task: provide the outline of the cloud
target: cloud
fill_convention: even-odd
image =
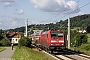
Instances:
[[[24,14],[23,10],[19,9],[21,10],[16,9],[15,14],[21,15]]]
[[[4,21],[0,22],[4,24],[0,24],[3,26],[0,26],[2,29],[14,29],[12,28],[18,27],[18,23],[15,21],[6,21],[8,23],[4,23],[6,22]],[[7,27],[8,27],[9,28],[7,28]]]
[[[88,14],[90,13],[80,12],[78,13],[76,13],[75,16],[80,15]]]
[[[70,12],[76,13],[80,11],[80,8],[79,10],[78,6],[76,2],[72,0],[67,2],[64,1],[66,0],[30,0],[34,5],[35,3],[34,7],[41,10],[48,12],[55,12],[64,13],[68,14],[66,13],[72,13]]]
[[[15,1],[13,0],[0,0],[0,3],[5,6],[10,6],[15,4]]]
[[[12,29],[17,27],[24,26],[24,21],[26,20],[20,17],[18,17],[14,15],[11,16],[7,16],[6,18],[1,18],[0,21],[0,29]]]

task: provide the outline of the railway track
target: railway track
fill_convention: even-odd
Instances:
[[[72,59],[73,60],[90,60],[90,55],[88,55],[83,53],[70,50],[66,49],[68,50],[64,51],[63,55]]]
[[[55,52],[52,54],[53,53],[48,53],[48,52],[39,48],[38,49],[42,52],[43,52],[48,55],[52,57],[56,60],[90,60],[90,55],[89,55],[82,53],[74,51],[67,49],[62,52],[57,52],[59,53]]]
[[[45,51],[43,52],[49,55],[55,59],[58,60],[90,60],[90,56],[89,55],[78,52],[76,52],[71,50],[67,50],[61,53],[55,53],[51,54]]]

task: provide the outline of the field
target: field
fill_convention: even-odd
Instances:
[[[12,55],[12,59],[19,60],[53,60],[53,58],[49,57],[43,53],[37,50],[38,49],[33,49],[26,47],[18,48],[16,45],[16,50],[13,56]]]

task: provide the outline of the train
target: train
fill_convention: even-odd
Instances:
[[[33,44],[40,48],[45,50],[48,51],[52,52],[57,51],[61,51],[65,49],[66,47],[65,43],[66,45],[65,41],[64,32],[63,30],[49,30],[47,31],[43,31],[36,33],[35,32],[32,36],[32,40]]]

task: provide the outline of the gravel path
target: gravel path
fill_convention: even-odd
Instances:
[[[13,60],[15,59],[11,59],[12,55],[14,54],[15,48],[12,50],[11,47],[6,47],[6,49],[4,51],[0,52],[0,60]]]

